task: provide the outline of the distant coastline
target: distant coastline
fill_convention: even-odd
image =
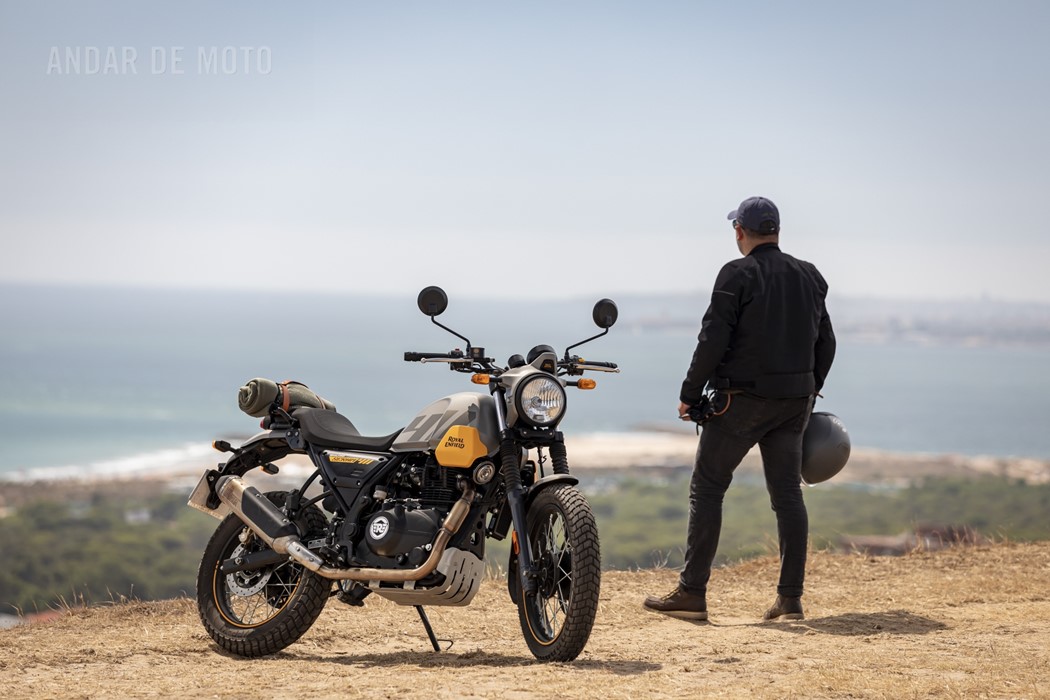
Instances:
[[[236,439],[254,431],[257,423],[236,410],[236,389],[251,376],[301,379],[332,401],[365,433],[385,434],[411,420],[414,413],[436,397],[474,388],[461,376],[402,362],[404,349],[447,350],[458,342],[424,322],[411,298],[382,295],[17,285],[0,284],[0,365],[9,368],[4,387],[11,399],[0,406],[0,479],[137,478],[186,462],[196,471],[217,460],[208,447],[212,438]],[[856,444],[899,454],[921,453],[1050,459],[1050,435],[1044,428],[1050,412],[1050,375],[1044,362],[1050,343],[1050,305],[978,299],[967,301],[880,300],[832,297],[829,301],[840,343],[836,363],[817,408],[843,417]],[[637,425],[692,432],[675,418],[676,393],[695,340],[708,291],[673,294],[615,294],[621,317],[613,332],[588,346],[588,356],[619,363],[622,373],[598,378],[598,391],[572,394],[564,431],[571,437],[597,433],[631,436]],[[543,303],[463,297],[454,304],[454,324],[500,359],[544,341],[561,348],[588,335],[592,300],[576,297]],[[282,334],[259,336],[229,330],[273,318],[295,318],[300,328],[326,328],[323,341],[281,342]],[[687,445],[677,463],[688,466],[693,447]]]
[[[839,338],[859,343],[886,344],[896,343],[976,347],[1025,347],[1050,348],[1050,303],[988,298],[958,299],[884,298],[836,295],[833,290],[828,302]],[[15,319],[27,311],[23,304],[4,304],[32,297],[50,304],[71,296],[90,299],[114,306],[138,306],[128,297],[166,299],[170,296],[233,300],[234,304],[256,300],[260,295],[246,290],[160,287],[133,287],[0,282],[0,318],[10,313]],[[699,289],[690,292],[639,294],[602,290],[602,294],[614,298],[621,308],[618,329],[625,328],[633,332],[686,333],[696,335],[709,290]],[[415,306],[411,295],[400,295],[284,290],[281,295],[282,301],[307,307],[317,305],[360,309],[358,302],[385,305],[411,313]],[[457,299],[457,304],[466,309],[483,309],[494,304],[510,309],[523,305],[515,299]],[[548,302],[559,305],[576,304],[578,298]]]
[[[903,484],[931,477],[978,478],[984,476],[1000,476],[1032,483],[1050,483],[1050,459],[945,453],[899,452],[854,446],[849,463],[837,482]],[[688,431],[638,430],[634,431],[581,433],[565,437],[572,468],[582,474],[639,472],[649,474],[691,469],[698,439]],[[206,469],[214,467],[224,457],[205,443],[191,443],[178,448],[161,449],[128,457],[85,464],[0,471],[0,484],[14,485],[65,481],[82,483],[148,481],[189,484]],[[312,468],[306,456],[292,455],[281,463],[287,477],[305,476]],[[744,460],[739,472],[760,474],[760,457],[756,448]]]
[[[981,347],[1050,348],[1050,304],[988,300],[954,301],[893,300],[845,297],[832,298],[828,302],[838,339],[859,344]],[[645,306],[645,313],[628,321],[637,332],[697,333],[699,326],[698,296],[676,295],[636,299]]]

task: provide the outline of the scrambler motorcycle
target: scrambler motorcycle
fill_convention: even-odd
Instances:
[[[435,652],[442,650],[423,606],[463,606],[471,603],[484,577],[485,541],[512,537],[507,584],[528,648],[540,661],[574,660],[586,646],[598,606],[600,582],[599,536],[592,512],[570,471],[563,434],[557,429],[566,409],[566,387],[594,389],[595,380],[581,376],[588,371],[619,372],[615,363],[586,361],[568,351],[606,334],[617,319],[616,303],[604,298],[593,307],[593,319],[602,332],[567,348],[560,359],[549,345],[537,345],[526,356],[512,355],[504,368],[463,336],[436,321],[449,302],[442,289],[429,286],[418,295],[418,307],[438,326],[466,342],[465,352],[405,352],[405,361],[445,364],[488,391],[455,393],[427,405],[404,428],[384,437],[362,437],[349,419],[302,384],[256,379],[240,389],[240,408],[262,420],[263,431],[236,447],[219,440],[213,446],[232,456],[203,475],[188,504],[222,520],[205,548],[197,578],[197,604],[204,627],[220,648],[239,656],[256,657],[275,653],[299,639],[317,619],[330,596],[357,606],[371,593],[417,611]],[[276,461],[292,454],[306,454],[316,468],[299,489],[262,493],[241,478],[253,468],[277,474]]]

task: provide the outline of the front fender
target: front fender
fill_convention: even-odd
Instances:
[[[569,474],[554,474],[544,477],[533,483],[528,489],[526,496],[526,507],[528,507],[537,495],[544,489],[552,485],[562,483],[575,486],[579,484],[579,479]]]

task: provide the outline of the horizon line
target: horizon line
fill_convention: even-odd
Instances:
[[[224,286],[120,283],[108,282],[63,282],[31,280],[0,280],[0,289],[25,289],[112,292],[136,292],[256,295],[262,290],[239,286]],[[1050,307],[1050,300],[1027,298],[996,297],[985,293],[971,297],[957,296],[949,297],[876,295],[872,294],[842,294],[831,291],[830,298],[847,301],[864,302],[941,304],[991,304]],[[553,302],[589,299],[595,295],[614,295],[621,298],[646,299],[673,297],[707,296],[711,290],[704,288],[671,290],[633,291],[575,292],[559,297],[545,297],[537,301]],[[370,292],[365,290],[308,288],[262,291],[279,291],[284,296],[363,297],[396,300],[414,297],[418,291],[395,292],[387,291]],[[485,301],[521,301],[520,295],[501,296],[491,290],[486,290]]]

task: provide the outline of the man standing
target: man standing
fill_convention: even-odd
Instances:
[[[784,253],[779,248],[780,217],[777,207],[765,197],[750,197],[730,214],[738,248],[744,257],[727,263],[718,275],[689,369],[682,386],[678,414],[687,421],[689,410],[704,404],[705,387],[714,392],[698,448],[690,492],[690,513],[685,564],[677,588],[662,598],[648,596],[643,607],[678,618],[707,620],[706,591],[721,529],[723,498],[737,466],[756,443],[760,447],[767,486],[778,527],[781,568],[776,601],[764,616],[765,620],[804,619],[801,602],[808,542],[808,518],[801,490],[802,440],[816,393],[820,391],[834,358],[836,343],[825,303],[827,284],[814,266]]]

